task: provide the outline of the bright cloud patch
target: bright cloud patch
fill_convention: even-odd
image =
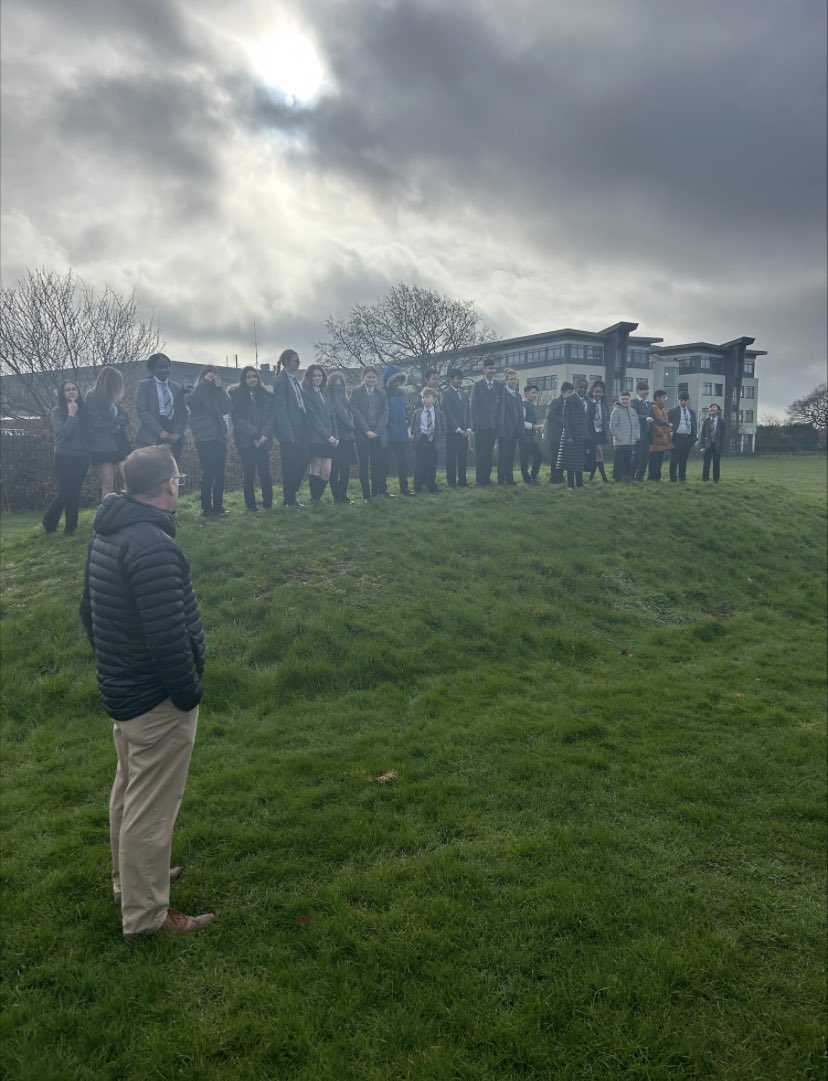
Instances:
[[[313,100],[321,89],[325,75],[322,63],[313,44],[305,35],[295,28],[286,27],[266,36],[249,49],[252,62],[257,73],[266,85],[282,94],[288,104],[305,104]]]

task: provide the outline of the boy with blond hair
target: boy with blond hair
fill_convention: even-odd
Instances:
[[[411,431],[415,454],[414,489],[415,493],[421,492],[424,487],[433,494],[437,494],[439,490],[436,480],[439,447],[445,443],[446,429],[445,417],[438,404],[437,391],[426,385],[421,392],[422,405],[415,410]]]

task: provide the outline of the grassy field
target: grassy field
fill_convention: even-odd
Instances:
[[[190,558],[208,637],[209,657],[199,736],[172,854],[187,871],[172,900],[187,912],[217,911],[217,924],[197,936],[123,943],[109,885],[107,801],[114,763],[109,724],[98,706],[92,659],[76,616],[91,512],[74,538],[44,535],[34,514],[2,521],[2,707],[3,1071],[8,1079],[238,1079],[494,1081],[513,1079],[814,1079],[826,1077],[825,461],[724,461],[722,485],[592,486],[573,495],[549,487],[443,492],[441,496],[249,517],[234,494],[227,521],[204,521],[192,496],[180,507],[178,539]]]

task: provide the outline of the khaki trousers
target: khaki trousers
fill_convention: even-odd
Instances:
[[[156,931],[165,920],[169,903],[169,873],[173,829],[183,795],[197,729],[198,707],[186,713],[176,708],[169,698],[150,711],[125,722],[114,722],[113,735],[117,756],[117,768],[110,799],[110,834],[113,888],[120,886],[122,897],[122,928],[125,935]]]

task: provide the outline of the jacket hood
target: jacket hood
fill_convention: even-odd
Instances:
[[[403,374],[403,384],[406,380],[406,377],[399,365],[391,364],[386,367],[383,372],[383,384],[387,389],[391,379],[398,375]]]
[[[176,532],[176,524],[175,513],[136,500],[127,494],[109,495],[100,506],[94,519],[93,528],[96,533],[103,535],[109,535],[140,523],[148,522],[158,527],[173,538]]]

